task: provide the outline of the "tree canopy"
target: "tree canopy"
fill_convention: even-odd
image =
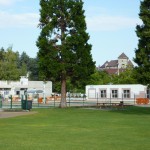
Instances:
[[[136,33],[139,39],[138,46],[138,47],[135,51],[136,56],[134,60],[137,65],[139,65],[135,68],[136,74],[135,73],[136,77],[137,78],[139,83],[146,85],[150,84],[150,1],[148,0],[145,0],[141,1],[140,11],[139,16],[143,23],[142,25],[137,25],[136,28]]]
[[[24,51],[20,56],[19,52],[14,52],[12,49],[12,47],[8,47],[6,50],[3,48],[0,49],[0,80],[19,80],[20,78],[20,76],[26,76],[28,72],[30,72],[29,79],[32,80],[39,80],[38,75],[37,58],[30,58]]]
[[[18,68],[17,63],[18,53],[13,52],[11,47],[9,47],[6,51],[2,48],[1,47],[0,54],[0,80],[17,80],[19,77],[21,70]]]

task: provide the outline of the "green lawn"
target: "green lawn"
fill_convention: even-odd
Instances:
[[[0,150],[150,150],[150,108],[135,107],[131,107],[126,110],[116,110],[112,111],[75,108],[60,109],[56,108],[48,109],[35,109],[31,111],[37,111],[38,113],[31,115],[0,119]]]

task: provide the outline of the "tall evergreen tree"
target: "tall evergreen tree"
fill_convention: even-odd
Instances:
[[[30,57],[25,53],[27,52],[22,52],[22,54],[20,56],[20,66],[26,65],[27,69],[27,71],[29,71],[30,65]]]
[[[27,52],[22,52],[21,56],[20,54],[19,65],[20,70],[21,68],[21,74],[23,75],[27,75],[28,73],[29,77],[29,81],[30,80],[36,81],[39,80],[38,75],[38,58],[31,58],[25,53]]]
[[[93,62],[91,52],[91,45],[88,43],[89,37],[88,33],[86,33],[86,25],[84,13],[82,0],[41,0],[40,3],[41,8],[40,11],[40,15],[41,15],[39,27],[41,28],[41,32],[37,42],[37,45],[39,49],[38,55],[39,61],[39,65],[40,73],[44,80],[55,79],[53,80],[59,79],[61,82],[61,100],[60,107],[66,107],[66,82],[68,78],[72,80],[70,81],[75,84],[77,80],[81,82],[79,83],[85,84],[86,82],[94,71],[95,67],[95,62]]]
[[[136,73],[136,77],[137,77],[139,83],[141,83],[145,85],[150,84],[150,0],[145,0],[141,1],[140,11],[139,16],[143,23],[142,25],[137,25],[136,30],[137,35],[139,39],[138,47],[135,52],[136,54],[136,56],[134,60],[137,65],[138,65],[135,69]]]
[[[33,81],[37,81],[40,80],[38,74],[39,70],[38,72],[38,58],[30,58],[30,62],[29,71],[29,79]]]

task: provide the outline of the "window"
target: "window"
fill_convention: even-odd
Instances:
[[[20,95],[20,91],[16,91],[16,95]]]
[[[123,97],[126,98],[130,98],[130,90],[123,90]]]
[[[122,64],[122,68],[125,68],[125,64]]]
[[[4,95],[9,95],[9,90],[5,90],[4,93]]]
[[[106,98],[106,90],[101,90],[100,93],[100,97],[102,98]]]
[[[118,90],[112,90],[112,98],[118,98]]]

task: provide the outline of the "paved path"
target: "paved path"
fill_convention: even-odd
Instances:
[[[32,111],[34,112],[22,112],[24,111],[18,112],[8,112],[0,111],[0,118],[5,118],[14,117],[18,116],[29,115],[37,113],[38,112]]]

